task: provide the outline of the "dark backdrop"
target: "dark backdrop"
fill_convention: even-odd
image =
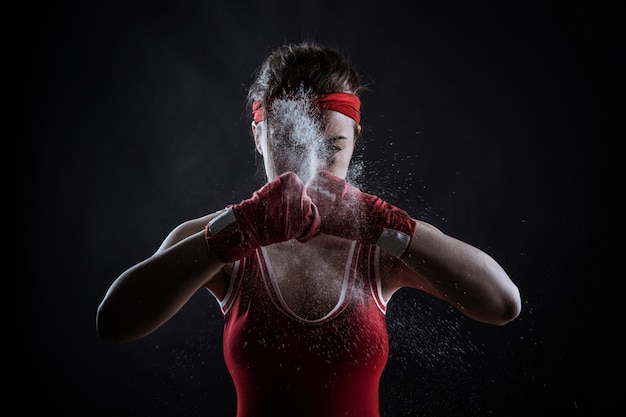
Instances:
[[[382,416],[446,416],[593,415],[618,403],[607,377],[619,365],[610,297],[616,292],[603,243],[611,219],[607,192],[614,184],[607,164],[610,133],[609,80],[619,51],[610,35],[616,15],[599,4],[541,1],[510,2],[242,1],[72,1],[23,6],[18,14],[5,16],[8,25],[17,16],[14,30],[19,75],[6,81],[17,93],[17,155],[5,154],[12,194],[7,205],[18,210],[11,218],[10,264],[18,264],[6,278],[10,323],[17,325],[6,340],[19,353],[4,358],[15,372],[13,388],[28,395],[15,404],[22,409],[40,407],[69,416],[234,416],[235,394],[221,355],[221,314],[209,292],[198,293],[170,322],[143,340],[120,346],[100,340],[95,331],[95,311],[108,286],[126,268],[150,255],[176,224],[246,198],[263,183],[250,134],[245,95],[255,70],[265,56],[282,43],[310,39],[338,47],[354,61],[369,89],[363,96],[364,126],[355,166],[361,186],[442,229],[485,250],[500,262],[521,289],[524,310],[516,321],[500,328],[469,321],[446,305],[416,291],[401,291],[390,303],[388,316],[392,352],[381,386]]]

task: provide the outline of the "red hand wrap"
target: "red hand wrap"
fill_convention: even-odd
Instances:
[[[319,210],[321,219],[320,232],[341,237],[352,240],[357,240],[365,244],[377,244],[397,257],[403,257],[408,249],[416,228],[416,223],[405,211],[388,203],[374,195],[364,193],[344,180],[326,171],[319,171],[310,181],[307,188],[307,192]]]
[[[317,208],[312,202],[311,198],[306,194],[304,185],[295,173],[286,173],[265,185],[254,193],[252,197],[228,208],[222,214],[211,220],[205,229],[205,235],[208,247],[224,262],[233,262],[246,256],[259,247],[294,239],[305,242],[319,234],[320,218]]]

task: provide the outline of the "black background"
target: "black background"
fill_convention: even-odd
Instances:
[[[22,410],[41,407],[68,416],[235,416],[235,394],[221,355],[221,312],[209,292],[198,292],[176,317],[150,336],[127,345],[115,345],[97,338],[94,313],[108,286],[125,269],[153,253],[167,233],[178,224],[246,198],[263,183],[251,138],[245,96],[255,71],[269,51],[283,43],[309,39],[340,48],[355,63],[369,89],[363,96],[363,133],[355,158],[361,189],[375,193],[446,232],[485,250],[501,263],[521,290],[524,309],[517,320],[501,328],[473,322],[440,302],[415,291],[400,291],[390,303],[388,316],[392,353],[381,384],[382,416],[432,416],[596,415],[617,405],[616,389],[609,381],[621,367],[617,346],[619,331],[611,297],[619,295],[621,275],[609,275],[611,254],[604,242],[613,220],[610,208],[615,185],[610,164],[612,79],[621,51],[612,35],[617,16],[597,2],[476,2],[268,1],[168,1],[52,2],[24,7],[4,18],[17,22],[8,41],[16,46],[17,77],[4,80],[15,91],[17,154],[4,155],[13,196],[6,204],[17,212],[7,220],[16,237],[9,242],[8,304],[7,342],[18,354],[4,357],[14,374],[15,405]]]

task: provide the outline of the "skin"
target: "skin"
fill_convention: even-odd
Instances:
[[[154,254],[123,272],[112,284],[98,307],[96,325],[101,338],[120,343],[126,343],[149,335],[177,313],[198,290],[207,289],[219,300],[223,299],[228,289],[233,265],[221,262],[206,246],[204,231],[206,224],[221,211],[182,223],[171,231]],[[515,319],[521,311],[521,301],[518,289],[498,263],[487,254],[477,248],[443,233],[433,226],[416,219],[417,228],[407,255],[401,260],[381,251],[380,266],[382,296],[387,300],[399,289],[405,287],[415,288],[429,293],[447,302],[468,317],[487,324],[504,325]],[[302,317],[311,319],[323,316],[336,305],[350,242],[333,236],[321,235],[303,244],[293,240],[265,247],[282,295],[288,306]],[[322,115],[326,151],[319,167],[341,178],[346,177],[360,127],[352,119],[338,112],[325,110]],[[257,151],[263,156],[268,182],[287,171],[298,172],[297,162],[278,158],[280,152],[273,152],[268,139],[266,121],[251,125]],[[324,268],[320,268],[319,259],[323,259]]]

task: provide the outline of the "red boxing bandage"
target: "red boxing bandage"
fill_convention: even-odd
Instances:
[[[416,227],[416,223],[405,211],[386,202],[374,195],[364,193],[344,180],[326,171],[320,171],[312,178],[307,187],[307,193],[318,208],[321,219],[320,232],[352,240],[356,240],[365,244],[375,244],[398,258],[404,257],[409,249]]]
[[[293,239],[305,242],[319,234],[320,218],[317,208],[305,191],[305,187],[296,174],[288,172],[268,183],[254,193],[252,197],[238,204],[230,206],[208,223],[205,229],[205,236],[208,247],[225,263],[233,262],[248,255],[256,248]]]
[[[337,93],[322,94],[317,96],[316,99],[317,104],[320,110],[332,110],[343,114],[353,119],[358,124],[360,124],[361,115],[360,110],[360,100],[358,96],[350,93],[336,92]],[[266,118],[265,110],[262,105],[262,100],[253,101],[252,110],[254,123],[258,123]]]

